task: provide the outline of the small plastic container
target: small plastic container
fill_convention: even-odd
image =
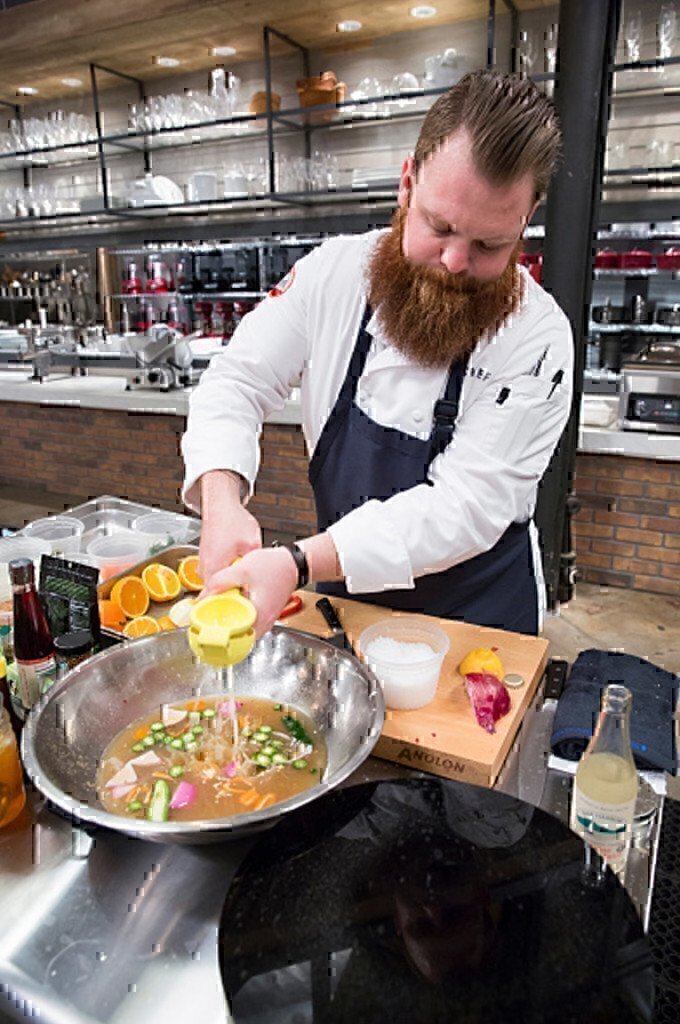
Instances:
[[[120,533],[97,538],[88,543],[87,551],[88,558],[100,571],[100,583],[125,571],[143,560],[147,557],[148,547],[146,539],[130,533]]]
[[[184,543],[190,534],[190,526],[185,519],[172,513],[162,512],[144,514],[133,521],[132,526],[133,531],[143,537],[147,546],[147,554],[152,555],[171,546]]]
[[[450,646],[449,639],[445,632],[436,626],[411,618],[393,618],[379,621],[362,632],[359,638],[359,649],[365,661],[381,683],[387,708],[398,710],[413,710],[427,705],[434,699],[443,663]],[[410,652],[409,645],[414,645]]]
[[[28,538],[19,534],[13,537],[0,538],[0,601],[6,601],[12,598],[12,590],[9,576],[8,563],[16,559],[28,558],[33,561],[37,575],[40,559],[43,554],[51,554],[51,546],[48,541]]]
[[[50,543],[52,555],[69,557],[78,553],[81,547],[81,538],[84,531],[84,523],[78,519],[66,516],[54,516],[40,519],[28,524],[21,532],[22,536]]]

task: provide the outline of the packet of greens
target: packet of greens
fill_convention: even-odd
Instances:
[[[89,630],[97,647],[100,643],[100,626],[97,591],[99,572],[98,568],[53,556],[43,555],[41,560],[39,592],[53,638],[78,630]]]

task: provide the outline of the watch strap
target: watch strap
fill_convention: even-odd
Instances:
[[[291,555],[295,563],[298,574],[297,589],[302,588],[308,584],[310,577],[309,567],[306,555],[303,549],[296,543],[288,544],[276,544],[274,545],[282,548],[288,551]]]

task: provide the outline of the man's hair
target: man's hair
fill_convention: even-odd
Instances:
[[[507,184],[529,173],[533,175],[537,197],[546,191],[559,161],[561,146],[561,133],[558,116],[553,104],[531,81],[516,74],[503,74],[488,70],[478,70],[465,75],[457,84],[437,99],[425,117],[416,145],[414,157],[416,175],[425,162],[449,136],[464,128],[471,138],[473,160],[478,171],[493,184]]]

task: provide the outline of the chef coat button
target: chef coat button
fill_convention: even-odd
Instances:
[[[413,412],[413,418],[414,422],[418,423],[422,422],[423,418],[423,414],[421,411],[417,410]]]

